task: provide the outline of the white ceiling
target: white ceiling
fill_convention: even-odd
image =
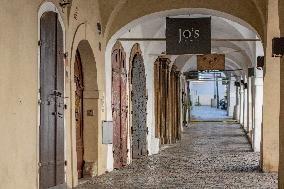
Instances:
[[[212,53],[224,53],[226,56],[226,69],[242,69],[247,70],[247,68],[255,66],[256,62],[256,57],[263,54],[263,50],[261,42],[247,42],[243,41],[241,42],[219,41],[212,41]],[[253,30],[238,23],[227,19],[223,17],[209,15],[207,14],[201,14],[181,15],[177,12],[172,11],[170,15],[176,17],[207,17],[211,16],[212,38],[221,39],[227,38],[234,39],[257,39],[257,34]],[[166,18],[169,14],[160,14],[151,16],[140,19],[138,23],[121,33],[117,38],[165,38],[166,24]],[[180,71],[185,72],[191,70],[196,70],[196,56],[192,55],[181,55],[170,58],[174,59],[174,63]],[[147,50],[145,53],[151,56],[158,57],[161,53],[166,51],[166,43],[163,41],[145,41],[142,42]]]

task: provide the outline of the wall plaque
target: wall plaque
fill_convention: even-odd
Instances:
[[[225,55],[223,54],[209,54],[207,55],[198,55],[197,58],[197,68],[199,71],[210,70],[225,70]]]
[[[192,54],[211,54],[211,18],[167,18],[166,23],[166,50],[167,54],[171,55]]]

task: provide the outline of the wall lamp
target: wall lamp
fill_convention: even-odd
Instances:
[[[264,66],[264,56],[258,56],[257,59],[257,68],[263,68]]]
[[[244,89],[247,89],[248,88],[248,84],[246,83],[244,83]]]
[[[273,38],[272,41],[272,56],[275,57],[282,57],[284,54],[284,37],[281,37],[277,38]]]
[[[255,68],[253,66],[252,68],[248,68],[248,77],[252,77],[255,76]]]
[[[238,87],[240,87],[240,82],[235,82],[235,86]]]

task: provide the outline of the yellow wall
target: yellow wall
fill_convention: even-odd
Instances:
[[[269,0],[269,7],[267,13],[268,24],[266,33],[267,45],[265,49],[265,64],[264,87],[264,91],[263,114],[263,123],[262,130],[263,128],[262,137],[262,170],[269,172],[274,171],[272,172],[278,171],[279,157],[279,128],[280,98],[280,58],[272,57],[272,37],[279,37],[280,34],[279,29],[278,6],[278,2],[274,0]]]
[[[282,97],[280,100],[280,115],[279,134],[279,160],[280,158],[279,165],[279,187],[280,189],[284,189],[284,144],[284,98],[283,100],[284,92],[284,58],[281,58],[280,69],[280,96]],[[280,32],[280,36],[283,37],[284,35],[284,0],[279,0],[279,9],[278,7],[279,14]]]
[[[0,188],[11,189],[21,188],[22,189],[32,189],[37,188],[38,184],[38,127],[38,45],[38,11],[40,6],[43,2],[39,0],[2,0],[0,10],[0,20],[3,25],[0,30],[0,45],[1,49],[0,54],[1,59],[0,80],[0,88],[1,86],[0,99],[1,104],[0,113],[1,117],[0,122],[1,133],[5,133],[0,138],[1,145],[0,172]],[[89,40],[96,61],[98,86],[97,92],[99,95],[96,105],[98,110],[96,124],[98,131],[93,134],[101,135],[101,123],[104,118],[104,112],[101,112],[103,91],[104,91],[104,52],[97,49],[101,41],[104,49],[104,43],[102,36],[99,36],[96,30],[96,24],[100,21],[99,8],[97,0],[84,1],[74,0],[70,15],[70,22],[68,27],[67,15],[68,11],[65,9],[63,13],[58,5],[57,0],[53,0],[62,16],[65,25],[66,45],[66,50],[69,56],[66,66],[66,86],[65,91],[67,107],[65,120],[66,122],[66,131],[67,147],[66,151],[67,159],[67,180],[69,188],[77,183],[76,156],[76,139],[74,123],[74,111],[70,110],[73,100],[72,95],[73,71],[74,53],[80,41],[85,39]],[[96,149],[99,163],[97,172],[100,174],[104,173],[106,169],[106,146],[101,143],[101,136],[96,136],[98,140]],[[81,32],[76,30],[81,23],[86,23]],[[77,20],[73,17],[77,11]]]

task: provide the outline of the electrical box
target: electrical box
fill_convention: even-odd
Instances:
[[[102,128],[102,143],[105,144],[112,144],[113,142],[113,122],[111,121],[103,121]]]

